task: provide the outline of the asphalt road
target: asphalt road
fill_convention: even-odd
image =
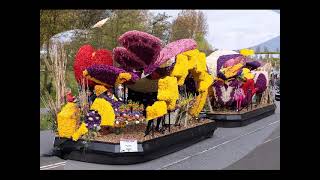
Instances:
[[[106,165],[87,163],[69,160],[63,160],[57,157],[46,157],[45,154],[50,152],[51,147],[53,143],[53,134],[48,131],[40,132],[40,170],[119,170],[123,169],[138,170],[215,170],[224,169],[228,170],[257,169],[280,169],[280,103],[276,101],[277,107],[275,114],[243,127],[235,128],[218,128],[215,132],[213,137],[200,142],[182,150],[154,160],[143,163],[131,165]]]

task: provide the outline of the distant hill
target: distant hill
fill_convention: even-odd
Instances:
[[[260,44],[250,48],[251,49],[255,49],[253,50],[257,51],[257,48],[260,47],[260,51],[264,51],[265,46],[269,51],[276,51],[278,47],[279,51],[280,49],[280,36],[279,36],[277,37],[276,37],[272,39]]]

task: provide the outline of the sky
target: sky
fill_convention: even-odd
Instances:
[[[203,11],[207,19],[208,29],[207,40],[215,49],[238,50],[244,48],[252,47],[260,44],[273,38],[280,36],[280,10],[200,10]],[[167,15],[173,16],[168,20],[173,21],[181,10],[149,10],[154,14],[166,12]],[[74,30],[72,30],[57,34],[59,41],[70,41]]]
[[[200,10],[203,11],[207,19],[208,29],[207,40],[214,48],[221,49],[236,50],[251,47],[262,43],[280,35],[280,10]],[[171,16],[170,21],[172,21],[178,14],[182,10],[149,10],[155,14],[164,12]]]

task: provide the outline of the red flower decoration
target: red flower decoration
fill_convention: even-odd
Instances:
[[[67,93],[66,98],[68,103],[69,102],[72,102],[76,99],[75,98],[71,93]]]
[[[250,89],[252,93],[251,93],[252,95],[256,93],[256,89],[254,85],[254,80],[252,79],[247,80],[243,85],[242,88],[245,94],[247,95],[249,89]]]
[[[78,83],[80,84],[83,77],[83,71],[89,67],[93,65],[108,65],[112,66],[113,64],[112,56],[112,52],[104,49],[95,50],[91,45],[85,45],[81,47],[80,47],[75,57],[74,64],[74,69],[75,77]],[[89,86],[92,87],[96,84],[92,81],[88,80]]]

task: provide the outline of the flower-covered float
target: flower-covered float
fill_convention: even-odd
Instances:
[[[183,39],[169,43],[165,47],[161,40],[147,33],[138,31],[130,31],[125,33],[118,38],[120,46],[113,49],[112,53],[107,50],[95,50],[89,45],[85,45],[80,48],[75,58],[74,67],[75,76],[83,93],[79,93],[78,102],[75,102],[74,98],[65,105],[57,115],[57,136],[55,140],[55,152],[63,158],[91,162],[109,164],[129,164],[147,161],[181,149],[202,139],[212,136],[216,128],[215,122],[208,119],[200,118],[199,115],[205,105],[210,87],[214,79],[208,72],[206,64],[206,55],[198,50],[196,42],[191,39]]]
[[[273,114],[275,110],[275,105],[272,97],[270,93],[269,84],[270,68],[265,68],[269,65],[251,58],[254,53],[254,50],[243,49],[239,52],[226,50],[218,50],[214,52],[207,57],[207,63],[210,73],[214,78],[213,85],[209,88],[211,93],[209,95],[211,101],[212,111],[206,113],[209,118],[215,120],[218,124],[218,126],[229,127],[242,126]]]

